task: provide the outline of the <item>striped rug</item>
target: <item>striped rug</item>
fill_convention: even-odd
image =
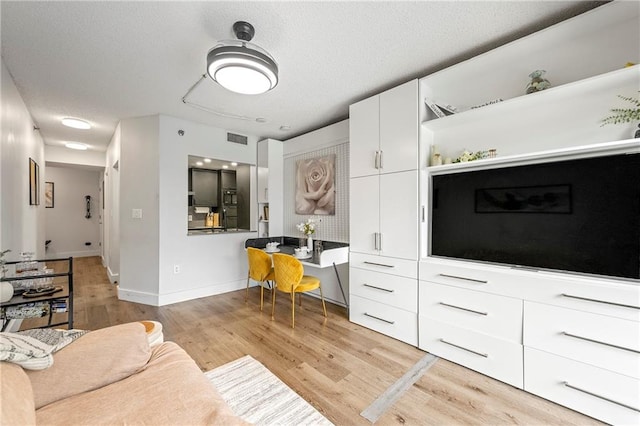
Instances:
[[[276,425],[280,426],[295,425],[333,425],[327,419],[259,362],[248,355],[205,373],[205,375],[217,389],[234,413],[248,422],[258,425]]]

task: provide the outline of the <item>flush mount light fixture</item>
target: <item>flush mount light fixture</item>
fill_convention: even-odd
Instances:
[[[239,164],[237,162],[231,162],[231,166],[235,167]]]
[[[222,166],[223,169],[228,169],[229,167],[229,166],[225,164],[223,165]]]
[[[198,166],[203,166],[203,162],[199,161],[198,160],[195,164]]]
[[[205,158],[204,161],[206,163],[211,163],[212,161],[211,159],[207,158]]]
[[[89,147],[85,144],[76,142],[69,142],[64,145],[68,148],[76,150],[87,150],[88,148]]]
[[[208,52],[207,59],[207,72],[212,79],[222,86],[231,91],[243,94],[261,94],[273,89],[278,83],[278,67],[272,56],[262,48],[249,42],[253,37],[255,33],[253,25],[243,21],[234,22],[233,29],[238,40],[229,40],[221,41]]]
[[[85,130],[90,129],[91,127],[90,123],[84,120],[76,118],[72,118],[68,117],[61,120],[62,124],[68,127]]]

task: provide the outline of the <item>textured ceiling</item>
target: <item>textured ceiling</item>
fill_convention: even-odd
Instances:
[[[119,120],[138,116],[166,114],[242,133],[284,140],[348,117],[348,105],[415,77],[421,77],[602,4],[589,1],[488,1],[290,2],[150,2],[68,2],[4,1],[0,2],[2,56],[47,144],[60,145],[69,140],[88,143],[92,149],[105,150]],[[205,71],[207,51],[219,40],[233,39],[232,26],[236,20],[246,20],[254,25],[256,32],[253,42],[268,51],[280,65],[280,84],[271,92],[254,96],[231,93],[206,78],[187,99],[219,113],[210,113],[183,103],[181,99]],[[92,122],[93,129],[85,131],[64,128],[59,121],[64,116],[80,117]],[[283,125],[292,127],[286,131],[279,130]],[[246,120],[227,116],[244,116]]]

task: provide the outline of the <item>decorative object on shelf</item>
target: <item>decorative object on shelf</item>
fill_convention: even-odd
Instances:
[[[503,100],[502,98],[497,98],[499,99],[492,100],[490,101],[479,105],[473,106],[469,109],[475,109],[499,103],[504,101]]]
[[[546,70],[534,70],[529,76],[531,79],[526,88],[526,94],[528,94],[540,91],[547,89],[551,86],[550,82],[544,77]]]
[[[4,303],[10,301],[14,294],[14,289],[13,285],[9,282],[1,282],[0,285],[0,303]]]
[[[488,151],[478,151],[474,153],[464,150],[462,154],[457,158],[453,161],[453,163],[457,163],[473,161],[477,160],[482,159],[488,158],[489,154]]]
[[[6,261],[3,257],[12,250],[8,249],[6,250],[0,251],[0,274],[3,279],[7,271],[7,269],[5,265]]]
[[[425,103],[432,112],[439,118],[445,117],[446,115],[434,102],[430,100],[425,98]]]
[[[614,108],[610,109],[611,114],[603,119],[601,123],[601,127],[608,124],[616,124],[627,123],[635,121],[640,121],[640,99],[632,97],[617,95],[617,97],[632,104],[634,106],[627,108]],[[640,137],[640,136],[636,130],[634,137]]]
[[[638,124],[638,130],[635,131],[634,138],[640,138],[640,124]]]
[[[433,164],[431,165],[435,166],[439,166],[443,164],[442,158],[440,154],[438,153],[437,153],[434,155]]]
[[[455,107],[449,104],[442,105],[438,104],[437,103],[437,107],[446,115],[450,115],[454,114],[458,112],[458,109]]]
[[[497,150],[495,149],[489,149],[488,154],[488,158],[496,158],[497,154]]]
[[[431,166],[433,166],[442,164],[441,156],[436,145],[431,145],[431,152],[429,164]],[[437,164],[438,158],[440,163],[441,164]]]
[[[335,164],[336,154],[331,154],[326,156],[303,160],[296,160],[296,166],[297,170],[296,177],[295,214],[335,215]]]

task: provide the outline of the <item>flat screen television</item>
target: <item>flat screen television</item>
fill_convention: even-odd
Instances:
[[[620,278],[640,280],[640,154],[615,155],[432,175],[431,222],[431,255],[452,258]]]

